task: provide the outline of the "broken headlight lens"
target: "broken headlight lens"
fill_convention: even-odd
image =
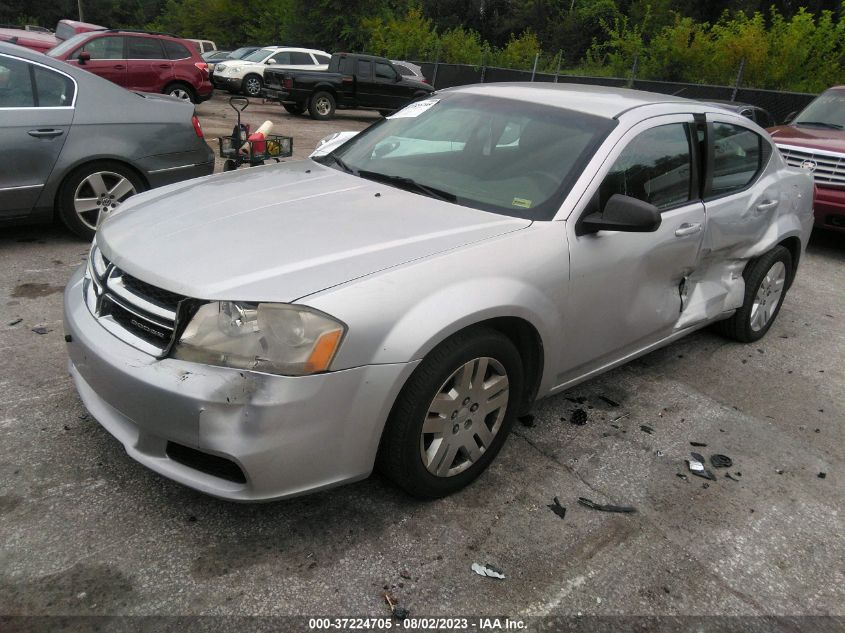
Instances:
[[[249,304],[223,301],[206,304],[199,309],[186,328],[173,352],[175,358],[194,362],[294,376],[304,375],[327,371],[338,349],[346,329],[345,325],[329,316],[302,306],[270,303]]]

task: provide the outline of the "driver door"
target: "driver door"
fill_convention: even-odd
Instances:
[[[651,119],[636,126],[616,145],[568,223],[567,232],[570,244],[570,290],[566,304],[562,308],[568,326],[561,358],[560,384],[620,360],[670,335],[681,314],[684,278],[697,266],[705,223],[704,206],[700,198],[698,171],[698,139],[692,115],[673,115]],[[655,232],[583,231],[577,220],[588,214],[600,211],[613,194],[621,194],[653,204],[661,213],[661,223]]]

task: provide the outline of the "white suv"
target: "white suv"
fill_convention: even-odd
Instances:
[[[330,59],[330,54],[320,50],[280,46],[270,46],[257,50],[243,59],[227,61],[216,65],[213,77],[214,86],[235,93],[240,92],[251,97],[258,97],[263,86],[264,69],[271,65],[293,70],[327,70]]]

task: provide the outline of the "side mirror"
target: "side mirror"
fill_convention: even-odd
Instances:
[[[793,111],[786,116],[784,120],[784,123],[791,123],[797,115],[797,111]]]
[[[615,193],[607,202],[602,213],[593,213],[585,216],[580,220],[577,234],[581,235],[605,230],[610,231],[637,232],[655,232],[661,224],[661,215],[656,206],[638,199]]]
[[[91,57],[89,52],[85,51],[82,51],[78,56],[78,61],[80,64],[84,64],[89,61],[90,61]]]
[[[265,62],[266,65],[274,65],[276,64],[276,60],[274,59],[270,59]]]
[[[397,72],[394,76],[394,82],[397,83],[401,81],[402,79],[402,75],[398,73]]]

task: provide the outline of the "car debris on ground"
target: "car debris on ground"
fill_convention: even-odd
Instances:
[[[582,426],[587,424],[588,419],[588,415],[585,410],[580,408],[576,408],[573,412],[570,419],[571,423],[578,426]]]
[[[715,468],[730,468],[733,464],[732,458],[722,454],[713,454],[710,458],[710,464]]]
[[[383,592],[384,599],[390,607],[393,617],[399,621],[403,621],[409,617],[410,611],[406,608],[399,605],[399,600],[388,591]]]
[[[578,503],[586,507],[603,512],[620,513],[635,513],[637,508],[626,506],[620,506],[605,504],[598,504],[589,499],[582,497],[578,497]]]
[[[554,497],[552,504],[548,504],[547,507],[558,516],[562,519],[564,519],[566,515],[566,508],[561,505],[558,497]]]
[[[691,453],[691,458],[686,460],[690,471],[695,475],[715,482],[716,478],[714,474],[704,466],[704,457],[698,453]]]
[[[495,566],[488,563],[483,565],[474,562],[471,567],[472,571],[481,576],[490,577],[500,579],[506,579],[503,571]]]

